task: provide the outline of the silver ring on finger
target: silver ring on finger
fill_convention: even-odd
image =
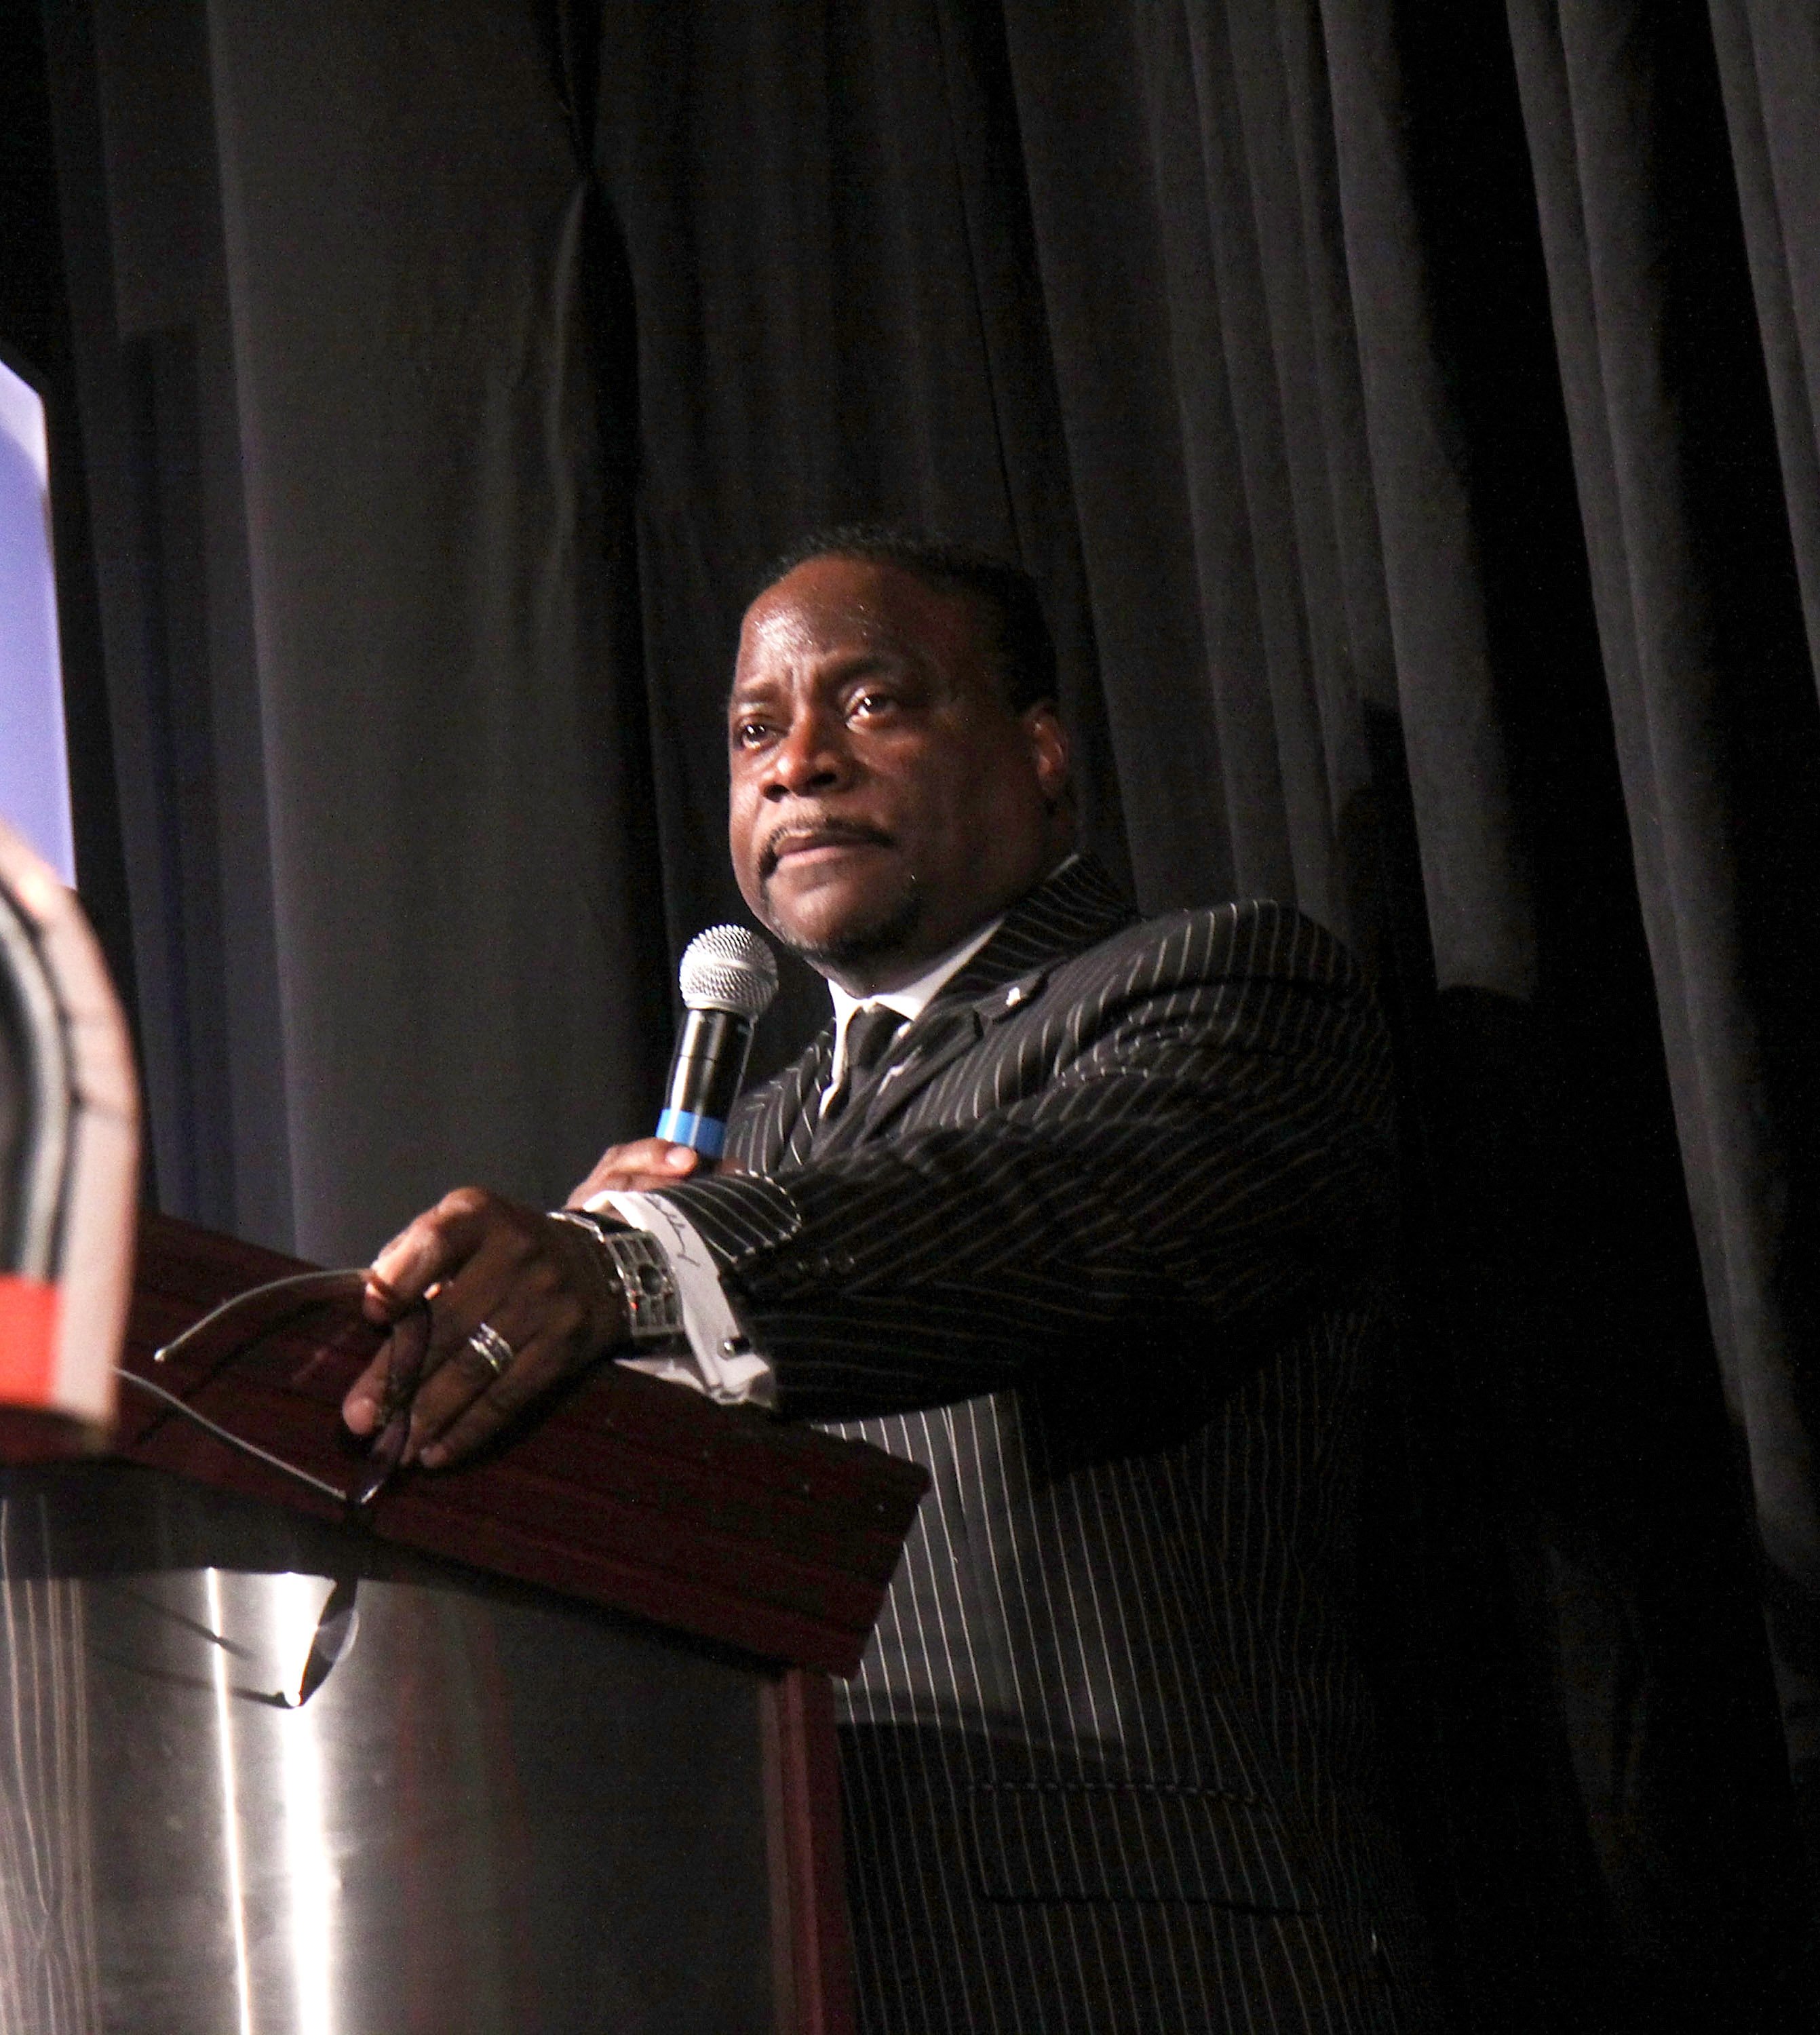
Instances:
[[[509,1341],[487,1322],[482,1321],[467,1338],[468,1346],[480,1358],[496,1379],[504,1375],[515,1360],[517,1352]]]

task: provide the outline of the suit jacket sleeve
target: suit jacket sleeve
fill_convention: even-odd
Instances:
[[[1089,1369],[1147,1349],[1193,1348],[1212,1366],[1239,1361],[1348,1272],[1383,1224],[1390,1169],[1388,1054],[1376,1009],[1344,951],[1309,921],[1275,906],[1179,913],[1133,929],[1055,968],[1028,1002],[995,1021],[897,1126],[852,1149],[769,1177],[724,1176],[666,1190],[709,1244],[754,1343],[772,1361],[781,1411],[840,1418],[940,1404],[1026,1381],[1032,1367]]]

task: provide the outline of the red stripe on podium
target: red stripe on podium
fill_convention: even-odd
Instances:
[[[60,1303],[59,1288],[54,1284],[18,1275],[0,1273],[0,1401],[34,1406],[47,1406],[52,1396]]]

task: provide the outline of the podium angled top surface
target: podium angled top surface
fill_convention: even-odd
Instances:
[[[433,1474],[404,1473],[378,1496],[363,1523],[375,1538],[642,1619],[766,1661],[845,1674],[855,1668],[927,1480],[920,1466],[751,1409],[720,1407],[691,1392],[607,1364],[572,1388],[548,1412],[474,1462]],[[224,1299],[301,1267],[296,1260],[166,1217],[144,1217],[122,1366],[178,1394],[205,1417],[340,1491],[359,1480],[363,1452],[341,1427],[337,1408],[367,1352],[329,1346],[281,1330],[235,1360],[154,1364],[152,1354]],[[333,1522],[348,1516],[334,1500],[228,1446],[183,1416],[122,1380],[115,1452],[129,1460]]]

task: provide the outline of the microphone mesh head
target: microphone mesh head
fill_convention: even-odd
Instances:
[[[744,927],[728,925],[710,927],[697,935],[684,952],[679,967],[679,987],[684,1004],[691,1010],[724,1009],[754,1021],[768,1008],[777,991],[778,979],[775,956],[763,941]]]

